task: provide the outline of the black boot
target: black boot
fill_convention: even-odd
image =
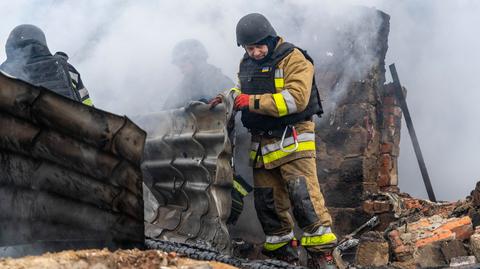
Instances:
[[[298,265],[299,261],[299,257],[297,247],[298,244],[296,240],[291,241],[285,245],[277,249],[272,251],[264,249],[262,250],[262,254],[270,258],[280,260],[294,265]]]
[[[331,251],[325,252],[317,252],[307,251],[308,255],[308,259],[307,264],[308,268],[315,269],[336,269],[337,267],[335,263],[334,258]]]

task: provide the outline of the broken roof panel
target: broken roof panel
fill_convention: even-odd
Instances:
[[[219,250],[228,251],[229,247],[229,237],[225,222],[230,213],[231,200],[230,196],[233,174],[231,166],[231,146],[228,136],[226,126],[230,116],[231,106],[227,104],[228,109],[222,104],[213,109],[206,104],[199,102],[192,102],[184,108],[147,115],[139,117],[138,121],[147,131],[147,138],[144,162],[142,166],[145,176],[145,183],[151,191],[158,202],[153,218],[148,221],[147,229],[147,236],[182,242],[196,242],[200,241],[210,243]]]
[[[43,88],[33,86],[6,76],[1,73],[0,79],[0,256],[17,256],[40,253],[45,251],[75,248],[142,246],[144,239],[142,181],[140,166],[146,133],[127,118],[115,115],[68,99]]]

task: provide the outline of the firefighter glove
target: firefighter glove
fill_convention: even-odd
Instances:
[[[234,108],[235,110],[239,110],[248,109],[249,103],[249,95],[245,94],[239,94],[235,99],[234,104]]]

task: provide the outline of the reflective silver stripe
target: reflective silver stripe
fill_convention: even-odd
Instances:
[[[284,99],[288,109],[288,114],[291,114],[297,112],[297,107],[294,99],[290,92],[288,90],[284,90],[280,92]]]
[[[79,92],[81,99],[82,99],[87,96],[89,95],[88,90],[85,88],[83,88],[77,91]]]
[[[234,88],[241,89],[241,83],[239,78],[237,76],[237,82],[235,84]]]
[[[74,83],[78,83],[78,74],[77,74],[73,72],[70,72],[69,70],[70,77],[76,82]]]
[[[281,149],[280,145],[281,141],[279,141],[273,144],[269,144],[262,147],[261,151],[263,156],[271,152],[277,151]],[[315,141],[315,134],[313,133],[303,133],[298,135],[298,142],[313,141]],[[287,137],[289,138],[285,138],[283,148],[287,147],[287,146],[295,144],[293,137]]]
[[[284,77],[283,73],[283,69],[276,69],[275,72],[275,78],[282,78]]]
[[[253,151],[257,151],[258,149],[259,143],[255,142],[252,142],[251,145],[251,150]]]
[[[308,237],[321,235],[329,233],[331,233],[331,227],[327,226],[321,226],[313,233],[309,233],[305,232],[304,235],[304,236]]]
[[[266,236],[266,243],[274,244],[279,243],[285,242],[289,241],[294,238],[294,234],[292,230],[289,234],[281,236]]]

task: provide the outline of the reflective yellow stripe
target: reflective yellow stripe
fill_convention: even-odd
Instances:
[[[281,150],[282,146],[281,147],[282,142],[283,141],[279,140],[274,143],[268,144],[262,147],[261,150],[262,154],[266,155],[272,152],[279,150]],[[297,136],[298,142],[315,141],[315,134],[313,133],[302,133]],[[284,139],[283,144],[283,148],[287,147],[287,146],[295,144],[293,137],[288,137]]]
[[[301,241],[301,245],[304,246],[316,246],[329,244],[336,243],[337,237],[332,233],[326,233],[326,234],[314,236],[304,237],[302,237]]]
[[[82,103],[89,106],[93,106],[93,100],[92,102],[91,98],[88,98],[84,100],[83,99]]]
[[[249,155],[251,160],[254,160],[257,154],[257,151],[250,151],[250,154]],[[262,156],[259,155],[257,161],[261,161],[262,160]]]
[[[281,150],[276,150],[278,151],[274,151],[262,156],[263,158],[263,162],[266,164],[280,159],[292,153],[292,152],[285,152]],[[313,141],[306,141],[304,142],[300,142],[299,141],[297,150],[293,152],[312,150],[315,150],[315,142]],[[284,148],[285,151],[291,150],[295,147],[295,143]]]
[[[237,88],[234,87],[230,89],[230,90],[235,92],[239,94],[241,94],[241,90]]]
[[[233,182],[233,186],[242,196],[246,196],[248,195],[248,191],[238,182],[234,179]]]
[[[288,244],[290,242],[288,241],[286,242],[275,243],[271,243],[265,242],[264,245],[264,249],[268,251],[273,251],[278,249]]]
[[[254,160],[256,156],[257,151],[253,150],[251,151],[250,152],[249,156],[251,160]]]
[[[284,81],[283,69],[279,68],[275,70],[274,81],[275,87],[277,91],[279,91],[283,90],[285,82]]]
[[[251,161],[253,162],[255,161],[256,153],[258,152],[254,151],[251,151],[249,155]],[[264,162],[263,161],[262,156],[259,155],[257,159],[256,164],[260,164]]]
[[[273,97],[278,110],[279,116],[281,117],[287,115],[288,112],[286,103],[284,99],[282,94],[278,93],[274,93],[276,94],[272,94]]]
[[[284,85],[284,78],[275,78],[274,80],[276,90],[277,89],[283,89]]]

